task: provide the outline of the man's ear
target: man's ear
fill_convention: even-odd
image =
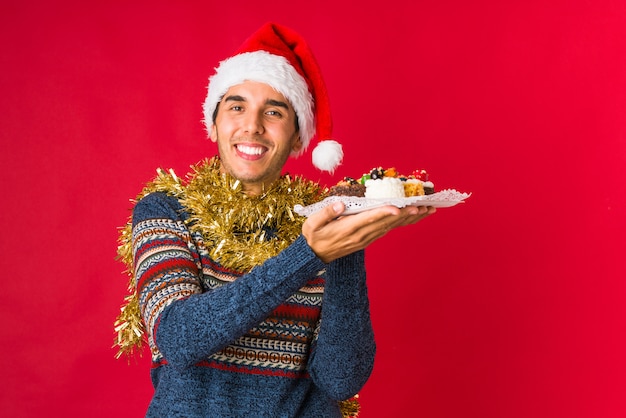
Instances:
[[[299,153],[303,146],[301,139],[299,134],[298,134],[292,146],[292,152],[295,153]]]
[[[215,123],[214,123],[211,125],[210,134],[209,136],[212,142],[217,142],[217,131]]]

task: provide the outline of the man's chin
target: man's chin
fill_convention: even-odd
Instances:
[[[229,174],[235,178],[243,182],[248,183],[254,183],[263,182],[266,176],[265,171],[261,168],[256,169],[252,170],[249,166],[244,168],[241,168],[232,170]]]

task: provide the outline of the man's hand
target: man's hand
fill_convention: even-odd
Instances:
[[[410,206],[403,208],[398,208],[394,206],[387,206],[362,212],[358,214],[347,216],[340,216],[346,208],[341,202],[337,202],[310,216],[303,224],[302,232],[309,245],[315,253],[323,262],[327,263],[356,251],[363,249],[395,228],[415,223],[436,212],[436,208],[420,206],[421,207]]]

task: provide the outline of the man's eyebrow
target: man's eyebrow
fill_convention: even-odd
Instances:
[[[277,106],[278,107],[282,107],[286,109],[287,110],[289,110],[289,108],[288,104],[282,101],[272,99],[268,99],[266,102],[267,105]]]
[[[289,110],[289,105],[285,102],[279,100],[271,99],[267,99],[265,103],[267,105],[279,107],[281,107],[287,110]],[[245,102],[247,101],[245,97],[238,95],[231,95],[226,97],[222,100],[225,102]]]
[[[228,96],[223,99],[224,102],[233,101],[245,102],[246,100],[243,96],[235,95],[230,95],[232,96]]]

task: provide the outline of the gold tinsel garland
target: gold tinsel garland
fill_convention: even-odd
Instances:
[[[135,203],[151,192],[164,192],[179,199],[189,216],[185,222],[191,233],[200,233],[212,259],[227,269],[243,273],[248,271],[284,250],[300,235],[304,218],[294,213],[293,208],[296,204],[307,205],[314,203],[325,197],[327,190],[322,188],[316,183],[297,177],[283,176],[259,196],[248,196],[243,192],[241,183],[230,175],[220,172],[220,161],[217,156],[193,166],[184,183],[173,171],[157,170],[157,177],[145,187],[137,197]],[[132,253],[132,221],[129,217],[128,223],[120,229],[118,257],[126,266],[129,277],[128,288],[129,294],[126,298],[115,323],[117,353],[116,358],[126,355],[132,355],[137,349],[140,353],[145,343],[145,330],[139,307]],[[356,397],[340,403],[343,417],[354,417],[358,415],[359,403]]]
[[[297,177],[293,179],[287,175],[283,176],[260,195],[251,197],[243,192],[241,183],[228,174],[220,173],[220,159],[215,157],[195,165],[187,176],[187,181],[183,181],[172,171],[157,170],[157,177],[144,188],[136,198],[135,203],[151,192],[163,192],[178,198],[190,217],[185,221],[191,233],[200,233],[212,259],[229,270],[244,273],[285,249],[300,235],[304,218],[294,213],[292,208],[297,204],[309,205],[324,197],[326,191],[316,183]],[[129,293],[115,323],[116,343],[119,349],[116,358],[143,348],[145,331],[139,310],[134,271],[132,248],[132,224],[130,218],[120,232],[118,251],[118,257],[127,267]]]

